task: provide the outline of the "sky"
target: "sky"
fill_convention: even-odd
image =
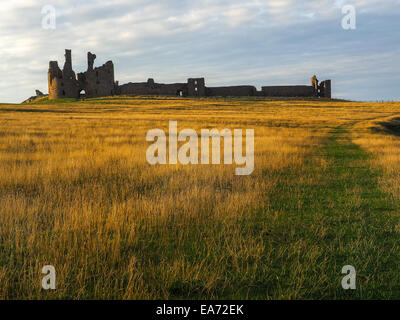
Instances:
[[[161,83],[184,82],[191,77],[205,77],[206,86],[241,85],[254,85],[259,89],[264,85],[294,85],[309,84],[312,75],[316,74],[319,80],[332,79],[332,97],[364,101],[400,101],[400,0],[175,0],[57,0],[1,0],[0,40],[0,102],[18,103],[35,94],[35,89],[48,93],[47,76],[49,60],[56,60],[63,66],[65,49],[71,49],[73,68],[76,73],[87,70],[87,51],[97,54],[95,66],[100,65],[111,59],[114,63],[115,77],[121,84],[129,82],[144,82],[150,77]],[[55,10],[55,28],[49,28],[49,12],[46,5]],[[350,6],[355,9],[355,16],[348,16],[349,11],[342,12],[343,7]],[[356,22],[352,29],[342,28],[355,20]]]

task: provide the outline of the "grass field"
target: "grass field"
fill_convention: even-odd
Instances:
[[[19,105],[0,105],[0,299],[369,299],[400,298],[400,103],[371,103],[319,100],[198,99],[134,97],[121,97],[52,103],[48,101]],[[168,120],[178,120],[178,129],[191,128],[199,132],[201,128],[255,129],[255,170],[250,176],[235,176],[236,165],[149,165],[146,161],[146,132],[154,128],[161,128],[168,132]],[[42,266],[52,264],[57,270],[57,289],[45,291],[41,288]],[[357,290],[343,290],[341,269],[344,265],[353,265],[357,272]]]

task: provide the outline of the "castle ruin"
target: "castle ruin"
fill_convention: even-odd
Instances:
[[[88,67],[86,72],[75,74],[72,68],[71,50],[65,50],[65,63],[62,71],[59,67],[57,61],[50,61],[48,75],[49,95],[49,99],[75,98],[86,97],[90,98],[97,97],[110,96],[116,94],[117,83],[114,82],[114,67],[112,61],[108,61],[102,66],[94,68],[94,61],[97,56],[89,52],[88,55]]]
[[[186,83],[179,83],[167,84],[157,83],[152,79],[148,79],[147,82],[135,83],[130,82],[119,86],[119,82],[114,80],[114,66],[112,61],[108,61],[103,65],[99,67],[94,67],[94,61],[97,56],[89,52],[87,56],[88,62],[88,67],[86,72],[75,74],[72,68],[71,50],[65,49],[65,63],[62,70],[59,67],[57,61],[50,61],[48,75],[49,95],[49,99],[78,98],[91,98],[118,95],[161,95],[191,97],[211,97],[219,96],[226,97],[230,96],[234,97],[247,96],[274,97],[318,97],[331,98],[331,80],[326,80],[319,83],[318,79],[314,75],[311,79],[311,85],[281,86],[263,86],[259,92],[255,86],[247,85],[240,86],[206,87],[204,78],[189,78]]]

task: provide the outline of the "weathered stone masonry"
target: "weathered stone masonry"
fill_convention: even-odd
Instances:
[[[57,61],[50,61],[48,75],[49,95],[49,99],[75,98],[84,97],[95,97],[110,96],[115,94],[117,85],[114,81],[114,67],[112,61],[108,61],[103,66],[94,68],[93,67],[96,56],[88,52],[88,68],[86,72],[80,73],[76,76],[72,68],[71,50],[65,50],[65,63],[62,71],[59,67]]]
[[[76,98],[88,97],[89,98],[126,94],[127,95],[163,95],[196,97],[219,96],[252,96],[275,97],[322,97],[331,98],[331,80],[326,80],[319,83],[316,76],[311,77],[311,86],[265,86],[259,91],[253,86],[236,86],[214,87],[206,87],[204,78],[189,78],[186,83],[179,83],[167,84],[155,83],[153,79],[148,79],[148,82],[134,83],[129,83],[120,85],[114,79],[114,69],[113,62],[109,61],[99,67],[94,67],[94,61],[97,56],[89,52],[87,57],[88,61],[88,67],[86,72],[80,73],[76,76],[72,68],[71,50],[65,50],[65,63],[62,71],[59,67],[57,61],[50,61],[48,74],[49,94],[49,99]]]

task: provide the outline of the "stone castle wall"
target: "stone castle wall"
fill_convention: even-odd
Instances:
[[[163,84],[155,83],[153,79],[148,79],[148,82],[136,83],[129,83],[119,86],[118,87],[117,94],[134,95],[157,95],[186,96],[188,95],[187,88],[187,84],[183,83]]]
[[[80,90],[84,92],[85,96],[89,98],[96,97],[113,96],[116,92],[116,85],[114,79],[114,66],[112,61],[108,61],[103,65],[99,67],[93,68],[94,62],[96,55],[94,55],[89,52],[88,55],[88,68],[86,72],[80,73],[78,75],[78,80],[80,84]]]
[[[119,85],[114,78],[114,66],[112,61],[108,61],[103,65],[99,67],[94,67],[94,61],[97,56],[89,52],[87,57],[88,61],[88,66],[87,71],[80,73],[76,76],[72,68],[71,50],[66,50],[65,55],[65,63],[62,71],[59,67],[57,61],[50,61],[48,74],[49,94],[49,99],[76,98],[88,97],[89,98],[100,97],[124,94],[127,95],[158,95],[179,96],[198,97],[217,96],[228,97],[253,96],[276,97],[322,97],[331,98],[331,81],[327,80],[323,81],[319,84],[316,76],[311,77],[311,86],[265,86],[259,91],[253,86],[246,85],[238,86],[206,87],[204,78],[189,78],[186,83],[175,83],[171,84],[155,83],[153,79],[148,79],[148,82],[130,83]]]
[[[255,87],[253,86],[226,86],[224,87],[207,87],[207,96],[221,96],[226,97],[230,96],[234,97],[241,96],[255,96],[257,95],[257,91]]]
[[[263,86],[261,91],[262,91],[264,96],[277,97],[309,97],[316,96],[315,92],[314,87],[310,86],[302,86],[298,85],[300,86]]]

